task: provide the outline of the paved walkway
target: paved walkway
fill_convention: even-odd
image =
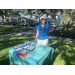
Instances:
[[[36,33],[36,31],[34,30],[25,32],[18,33],[8,34],[4,35],[0,35],[0,40],[13,37],[22,35],[29,34],[35,35]],[[75,39],[65,38],[53,36],[49,36],[50,39],[61,40],[71,42],[75,42]]]
[[[36,32],[35,29],[34,31],[30,31],[18,33],[8,34],[4,35],[0,35],[0,40],[3,39],[9,38],[22,35],[29,34],[33,34],[33,36]]]

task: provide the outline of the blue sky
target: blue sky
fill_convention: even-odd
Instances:
[[[19,14],[23,17],[28,17],[30,15],[24,16],[23,14]]]
[[[23,16],[25,15],[20,15],[23,17],[31,17],[29,15]],[[34,17],[36,16],[31,16]]]
[[[20,15],[23,17],[31,17],[29,15],[23,16],[25,15]],[[34,17],[36,16],[31,16]],[[63,10],[65,10],[64,8]]]

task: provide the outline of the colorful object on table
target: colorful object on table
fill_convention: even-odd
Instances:
[[[25,54],[26,52],[26,50],[24,50],[23,49],[22,54]]]
[[[20,56],[22,60],[26,61],[23,59],[26,58],[30,56],[30,54],[24,54]]]
[[[27,43],[29,42],[26,43],[21,46],[24,46],[31,45],[31,43]]]
[[[19,45],[15,47],[13,48],[15,49],[17,49],[23,46]]]
[[[21,46],[26,46],[27,44],[28,43],[24,44]]]
[[[21,55],[22,53],[22,51],[18,51],[17,53],[16,51],[16,55]]]
[[[24,49],[18,48],[17,47],[16,51],[22,51]]]
[[[26,53],[26,50],[24,50],[16,52],[16,55],[21,55]]]
[[[15,46],[13,49],[17,49]]]

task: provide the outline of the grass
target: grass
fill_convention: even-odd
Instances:
[[[2,40],[0,40],[0,64],[7,65],[5,64],[9,65],[9,50],[14,47],[21,44],[25,43],[29,40],[30,41],[34,41],[34,36],[28,35],[22,35],[24,36],[15,37]]]
[[[54,48],[55,49],[54,53],[53,58],[52,60],[46,59],[44,63],[42,64],[51,65],[75,65],[75,43],[68,42],[57,40],[49,40],[50,43],[47,45]],[[7,39],[1,40],[0,41],[0,65],[9,65],[10,64],[9,61],[9,50],[14,47],[18,45],[20,45],[27,42],[29,40],[30,41],[34,41],[35,36],[31,35],[22,35],[20,36],[19,36]]]
[[[20,27],[10,26],[4,25],[0,25],[0,35],[9,34],[14,33],[23,32],[31,30],[35,29],[34,28],[30,27]]]
[[[62,41],[58,40],[60,41],[55,40],[51,40],[53,41],[51,45],[50,43],[49,46],[53,47],[55,49],[52,61],[50,62],[54,65],[75,65],[75,59],[74,61],[75,55],[75,43],[68,42]]]

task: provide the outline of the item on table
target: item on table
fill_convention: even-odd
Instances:
[[[17,49],[15,46],[13,49]]]
[[[31,42],[30,44],[28,40],[27,45],[31,45]]]
[[[22,48],[27,49],[28,45]]]
[[[31,45],[31,43],[29,43],[29,40],[28,42],[22,45],[24,47],[28,45]]]
[[[13,48],[15,49],[17,49],[23,46],[19,45],[15,47]]]
[[[24,49],[18,48],[17,47],[16,51],[20,51]]]
[[[23,46],[27,46],[27,42],[26,44],[21,45]]]
[[[24,47],[24,49],[29,50],[33,50],[35,47],[28,45]]]
[[[28,46],[27,49],[28,50],[32,50],[36,48],[32,46]]]
[[[36,43],[36,48],[40,48],[39,47]]]
[[[24,50],[23,49],[22,54],[25,54],[26,52],[26,50]]]
[[[30,56],[30,54],[24,54],[20,56],[22,60],[26,61],[23,59],[26,58]]]
[[[26,50],[23,50],[16,52],[16,55],[19,55],[26,54]]]
[[[29,41],[26,43],[22,45],[19,45],[13,48],[16,49],[18,51],[22,50],[22,49],[26,49],[24,48],[21,49],[20,46],[21,47],[26,47],[26,48],[31,45],[31,43],[29,43]]]
[[[18,51],[17,53],[16,51],[16,55],[21,55],[22,53],[22,51]]]
[[[28,46],[29,42],[29,40],[27,43]]]

